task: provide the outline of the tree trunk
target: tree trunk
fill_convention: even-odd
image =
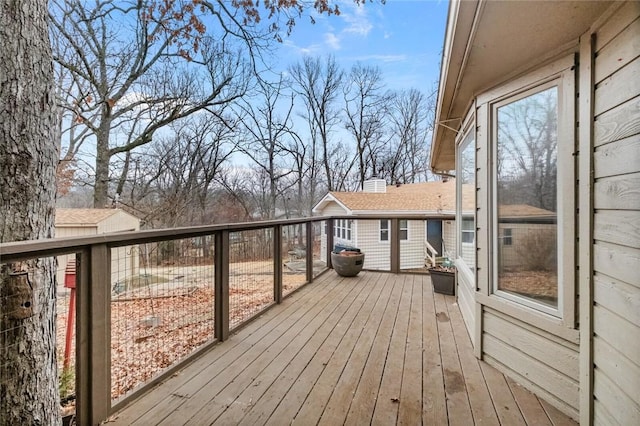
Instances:
[[[111,121],[104,112],[100,127],[96,135],[96,157],[95,176],[94,199],[94,208],[108,208],[110,204],[108,199],[109,179],[109,165],[110,161],[109,146],[109,134],[111,125]],[[104,106],[105,110],[108,107]]]
[[[55,170],[58,158],[56,115],[52,60],[47,27],[47,0],[31,0],[27,1],[3,1],[0,6],[0,242],[46,238],[53,236],[55,196]],[[55,344],[55,266],[52,257],[36,261],[0,265],[0,423],[10,425],[16,424],[47,425],[60,423],[60,413]]]

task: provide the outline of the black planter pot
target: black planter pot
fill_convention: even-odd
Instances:
[[[451,295],[455,294],[455,272],[446,272],[434,270],[430,270],[431,279],[433,284],[434,292],[442,294]]]
[[[331,260],[332,266],[338,275],[346,277],[352,277],[357,275],[362,270],[364,262],[364,254],[362,253],[350,251],[351,252],[345,252],[337,253],[331,252]]]

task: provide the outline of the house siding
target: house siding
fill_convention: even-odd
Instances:
[[[139,219],[122,211],[118,211],[96,223],[84,225],[69,224],[69,225],[60,224],[56,226],[56,237],[64,237],[85,236],[101,234],[113,232],[136,231],[140,229]],[[138,274],[139,268],[139,256],[137,250],[137,246],[130,246],[126,247],[120,247],[111,249],[111,285],[132,275]],[[75,255],[65,255],[57,257],[58,264],[56,277],[60,286],[64,285],[65,270],[68,262],[75,261]]]
[[[443,223],[442,237],[443,239],[443,247],[444,255],[448,257],[452,260],[456,258],[456,229],[455,220],[444,220]]]
[[[482,312],[482,343],[483,359],[488,363],[504,371],[538,395],[548,401],[573,418],[578,418],[579,394],[579,346],[532,325],[524,322],[515,317],[484,306]]]
[[[425,266],[425,259],[424,250],[426,238],[426,225],[425,221],[409,220],[407,224],[408,226],[408,235],[409,239],[405,241],[400,240],[400,269],[407,269],[420,268]]]
[[[96,235],[96,226],[95,226],[77,227],[72,227],[56,226],[55,233],[55,237],[67,237]],[[71,254],[67,255],[56,256],[57,262],[56,277],[58,286],[63,286],[64,284],[65,274],[66,268],[69,262],[75,262],[75,254]]]
[[[343,215],[348,214],[343,207],[334,202],[330,202],[323,210],[322,215],[330,216],[333,215]],[[325,232],[325,227],[323,226],[321,231],[321,235],[320,239],[321,243],[320,256],[321,261],[326,262],[327,260],[327,236]],[[340,239],[334,238],[334,244],[339,242]],[[352,236],[354,230],[352,228]]]
[[[592,248],[593,270],[593,303],[591,315],[593,327],[593,415],[597,423],[640,424],[640,283],[639,265],[640,261],[640,4],[626,3],[595,31],[593,174],[594,179],[593,210],[593,241]]]
[[[357,224],[358,230],[356,244],[365,254],[364,268],[374,270],[390,271],[390,241],[379,241],[379,220],[357,220]]]

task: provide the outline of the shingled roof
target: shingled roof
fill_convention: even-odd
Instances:
[[[451,214],[455,213],[456,193],[456,188],[454,179],[447,182],[440,181],[386,186],[386,192],[330,192],[315,206],[314,211],[320,211],[330,202],[336,202],[352,213],[358,213],[363,214],[384,211]]]
[[[441,181],[396,185],[387,185],[384,192],[340,192],[334,191],[330,192],[314,207],[313,211],[319,213],[328,205],[334,201],[346,210],[346,214],[373,214],[383,212],[454,215],[456,208],[456,184],[454,178],[446,182]],[[502,205],[499,210],[502,217],[516,218],[537,217],[553,218],[556,214],[554,212],[524,204],[516,205]],[[462,185],[464,204],[464,211],[471,211],[475,208],[473,204],[475,188],[471,185]]]
[[[55,225],[58,226],[96,225],[111,216],[124,211],[117,209],[103,209],[77,208],[56,208]]]

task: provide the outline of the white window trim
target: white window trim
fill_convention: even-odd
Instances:
[[[455,261],[456,265],[465,275],[465,282],[471,283],[474,290],[477,288],[477,278],[476,274],[478,261],[477,256],[477,213],[478,202],[477,197],[474,203],[476,211],[473,212],[474,234],[474,239],[472,243],[462,242],[462,199],[461,180],[456,179],[456,206],[461,207],[456,209],[456,224],[455,228],[456,236],[456,257]],[[467,145],[473,143],[476,147],[474,151],[474,163],[475,167],[474,174],[474,181],[477,188],[477,135],[475,133],[476,123],[475,106],[473,106],[472,112],[468,114],[463,127],[464,131],[460,133],[456,148],[456,175],[461,168],[460,162],[462,157],[461,152]],[[475,253],[475,268],[474,270],[462,259],[463,247],[467,247],[472,246]],[[472,134],[472,138],[467,138]]]
[[[334,237],[342,241],[347,241],[352,242],[353,232],[352,220],[348,219],[337,219],[334,223]],[[344,232],[344,237],[341,236]]]
[[[490,263],[492,270],[490,275],[492,283],[489,297],[508,301],[523,309],[530,311],[536,316],[542,314],[573,328],[575,324],[574,312],[575,304],[575,287],[574,283],[575,255],[574,251],[575,217],[573,213],[575,209],[575,169],[573,156],[575,135],[575,87],[573,66],[567,67],[568,63],[573,65],[572,58],[565,58],[506,85],[502,92],[497,88],[491,94],[495,97],[489,101],[488,127],[490,131],[488,144],[492,166],[488,184],[492,189],[490,229],[490,240],[492,257]],[[496,147],[497,107],[513,102],[553,86],[558,86],[558,140],[568,141],[557,146],[557,194],[557,233],[558,293],[557,308],[538,302],[532,299],[498,289],[498,238],[497,192]]]
[[[400,233],[404,230],[402,229],[406,230],[407,238],[400,238],[400,241],[409,241],[410,239],[410,230],[409,221],[408,219],[399,219],[399,231]],[[401,222],[404,220],[405,220],[407,225],[406,228],[402,228],[400,225],[400,221]]]
[[[378,241],[381,243],[389,243],[391,239],[391,221],[388,219],[382,219],[378,221]],[[387,235],[387,239],[385,240],[382,239],[382,230],[383,232],[382,223],[384,220],[387,224],[387,229],[386,227]]]

